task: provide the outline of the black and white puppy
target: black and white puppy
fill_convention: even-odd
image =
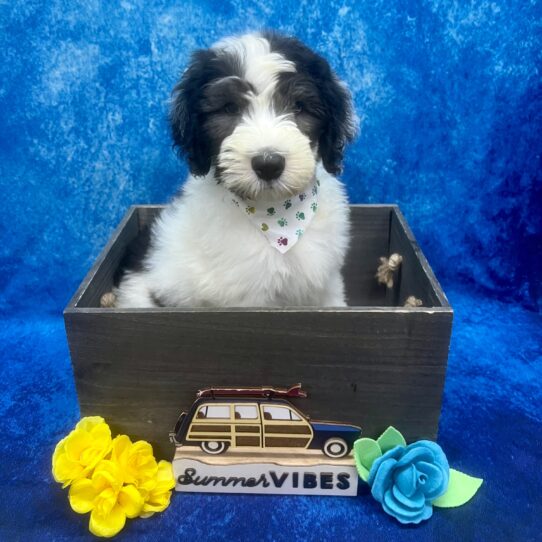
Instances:
[[[188,67],[174,90],[170,118],[174,143],[188,162],[191,173],[180,195],[162,213],[152,227],[149,247],[138,269],[127,269],[114,292],[117,307],[189,306],[218,307],[345,306],[345,296],[341,271],[349,239],[349,211],[344,187],[335,176],[340,170],[345,145],[354,135],[356,125],[348,90],[337,78],[326,61],[296,39],[265,32],[224,39],[208,49],[195,52]]]

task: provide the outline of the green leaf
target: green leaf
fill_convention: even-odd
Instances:
[[[380,447],[375,440],[368,438],[357,439],[353,447],[356,467],[361,478],[363,479],[366,483],[369,477],[369,473],[374,460],[381,456],[382,454]]]
[[[460,506],[468,502],[477,492],[483,481],[481,478],[475,478],[454,469],[450,469],[450,475],[449,484],[446,492],[431,503],[435,506],[442,508],[451,508]]]
[[[406,447],[406,442],[402,434],[396,429],[392,426],[389,426],[380,436],[377,440],[378,445],[379,444],[382,454],[398,446]]]

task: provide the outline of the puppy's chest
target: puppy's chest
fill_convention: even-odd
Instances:
[[[236,290],[253,290],[257,288],[264,288],[269,292],[276,291],[278,296],[285,289],[296,287],[312,288],[321,287],[322,277],[327,275],[333,266],[338,264],[342,258],[341,249],[342,243],[337,237],[337,228],[325,226],[329,220],[322,211],[322,216],[315,216],[310,226],[294,246],[284,253],[279,252],[259,230],[245,216],[232,216],[230,228],[224,229],[224,223],[219,220],[215,225],[214,248],[207,252],[214,273],[220,276],[221,282],[230,281]]]

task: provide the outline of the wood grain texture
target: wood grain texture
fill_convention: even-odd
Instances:
[[[351,234],[350,245],[343,272],[346,287],[347,303],[352,306],[385,306],[390,305],[387,295],[386,287],[378,284],[374,277],[379,263],[379,257],[387,256],[389,248],[389,229],[393,206],[350,206]]]
[[[314,419],[329,419],[361,425],[365,436],[374,436],[391,424],[398,426],[407,439],[436,438],[452,322],[452,311],[402,216],[395,206],[352,206],[353,238],[344,274],[350,301],[369,306],[350,306],[343,309],[317,308],[261,309],[206,309],[202,308],[98,309],[99,297],[110,288],[113,275],[126,246],[142,227],[150,222],[161,207],[146,206],[131,209],[64,312],[66,327],[82,415],[102,415],[110,422],[114,430],[151,441],[161,457],[170,458],[174,450],[167,437],[181,411],[189,408],[198,389],[214,386],[287,386],[301,381],[309,394],[308,398],[291,401]],[[402,251],[406,264],[394,290],[390,292],[377,285],[374,276],[380,255],[389,255],[390,250]],[[421,296],[431,306],[413,309],[390,306],[406,294]]]
[[[309,398],[292,401],[302,410],[313,417],[361,424],[365,434],[373,436],[391,424],[398,425],[407,439],[436,437],[451,325],[450,312],[409,310],[401,312],[351,311],[289,311],[155,312],[149,315],[146,311],[119,314],[113,311],[66,313],[66,323],[82,415],[100,414],[112,422],[116,429],[153,442],[162,454],[169,455],[168,431],[172,429],[181,410],[189,408],[197,390],[209,386],[289,385],[300,380],[309,394]]]
[[[146,227],[151,225],[156,217],[160,214],[162,210],[166,208],[166,205],[138,205],[137,208],[139,224],[140,230]]]
[[[113,284],[113,276],[125,252],[127,245],[140,233],[139,209],[132,205],[119,225],[114,231],[110,239],[100,254],[78,289],[68,304],[68,307],[100,307],[100,299],[103,294],[111,291]]]
[[[449,307],[449,303],[443,291],[413,235],[404,217],[398,208],[394,208],[391,214],[389,254],[399,253],[403,258],[398,274],[397,287],[393,289],[393,305],[403,306],[407,298],[412,295],[421,300],[424,307],[432,307],[436,306]]]

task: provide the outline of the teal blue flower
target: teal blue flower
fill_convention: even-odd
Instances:
[[[448,486],[450,473],[449,465],[446,457],[439,445],[430,441],[421,440],[406,447],[396,446],[379,457],[372,464],[368,480],[373,497],[382,504],[384,510],[402,523],[418,523],[431,517],[433,510],[432,501],[446,492]]]

